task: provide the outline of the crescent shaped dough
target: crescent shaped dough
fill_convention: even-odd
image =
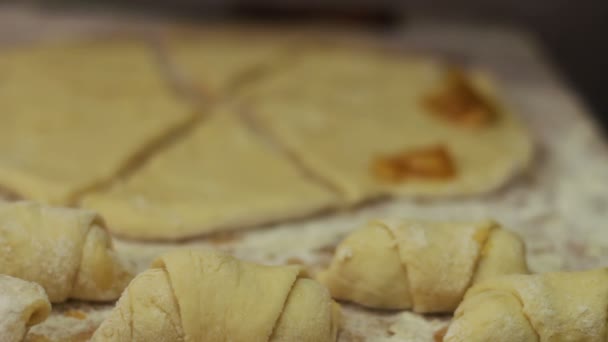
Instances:
[[[38,283],[44,288],[51,302],[58,303],[70,298],[95,301],[115,300],[133,277],[128,265],[113,250],[111,238],[107,233],[102,219],[91,211],[49,207],[37,203],[24,201],[12,203],[0,203],[0,273]]]
[[[533,342],[538,341],[578,341],[599,342],[608,340],[608,268],[579,272],[561,272],[532,275],[511,275],[489,279],[474,286],[467,292],[465,298],[456,311],[454,319],[447,332],[444,341],[449,342],[465,341],[469,342],[484,341],[502,342],[511,341]]]
[[[137,276],[125,291],[110,315],[102,324],[93,337],[92,341],[239,341],[335,341],[340,319],[340,310],[325,288],[313,280],[304,278],[301,269],[295,266],[264,266],[241,261],[229,256],[213,252],[181,250],[166,254],[155,261],[151,269]]]
[[[412,309],[417,312],[451,312],[457,307],[467,289],[471,284],[500,274],[527,273],[524,244],[516,235],[500,228],[498,224],[492,221],[447,223],[400,220],[385,220],[372,222],[348,236],[338,247],[329,268],[319,274],[319,281],[328,287],[334,298],[351,301],[368,307],[388,309]]]
[[[43,289],[40,285],[5,275],[0,275],[0,341],[22,341],[30,327],[44,321],[48,316],[51,310],[51,306],[47,297]]]

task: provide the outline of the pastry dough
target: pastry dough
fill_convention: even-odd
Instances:
[[[44,288],[52,303],[62,302],[69,298],[97,301],[115,300],[133,277],[129,265],[113,252],[111,237],[107,234],[103,221],[92,211],[49,207],[31,202],[18,202],[14,203],[0,203],[0,273],[38,283]]]
[[[351,301],[368,307],[388,309],[412,309],[417,312],[451,312],[456,308],[469,285],[500,274],[527,273],[524,244],[516,235],[500,228],[498,224],[491,221],[446,223],[403,220],[376,220],[349,235],[338,247],[329,268],[319,274],[319,281],[328,287],[334,298]]]
[[[589,271],[551,273],[532,275],[511,275],[489,279],[473,286],[467,293],[464,300],[456,310],[454,319],[446,334],[444,342],[480,342],[484,341],[503,342],[578,341],[599,342],[608,341],[608,269],[603,268]]]
[[[470,195],[490,191],[502,185],[530,162],[532,153],[532,144],[523,127],[508,110],[495,103],[496,118],[486,125],[472,129],[439,117],[425,105],[425,99],[446,83],[443,65],[428,59],[410,59],[362,51],[337,49],[304,50],[291,66],[283,69],[242,90],[241,97],[250,106],[254,120],[287,149],[311,172],[316,174],[339,189],[347,203],[359,202],[370,197],[389,195],[451,196],[456,195]],[[370,171],[379,157],[390,156],[427,149],[434,146],[443,146],[454,163],[455,175],[444,179],[420,175],[405,178],[399,183],[383,179]],[[490,83],[484,78],[471,76],[469,81],[483,97],[495,102]]]
[[[176,99],[162,78],[151,52],[143,42],[132,40],[102,40],[89,42],[42,45],[3,50],[0,59],[0,185],[25,198],[58,204],[72,203],[81,192],[111,180],[114,176],[129,168],[132,162],[147,153],[148,149],[193,119],[194,112]]]
[[[18,342],[23,340],[29,328],[45,320],[48,316],[51,310],[51,306],[47,297],[43,289],[40,285],[5,275],[0,275],[0,341],[7,342]]]
[[[230,109],[225,107],[212,113],[190,134],[168,149],[153,158],[137,173],[124,182],[119,182],[109,191],[90,195],[84,198],[83,206],[99,211],[108,221],[109,227],[118,235],[141,239],[180,239],[220,230],[238,228],[306,215],[331,206],[336,197],[333,193],[307,178],[278,151],[244,125]]]
[[[182,250],[164,255],[155,261],[151,269],[137,276],[125,291],[114,309],[93,336],[92,342],[109,341],[115,342],[162,341],[308,341],[312,342],[335,341],[340,319],[339,305],[332,301],[326,289],[313,280],[304,278],[301,269],[296,266],[266,266],[240,261],[232,257],[214,252]]]
[[[248,31],[245,39],[241,32],[225,32],[192,32],[184,34],[169,34],[167,41],[167,49],[170,61],[176,71],[187,83],[191,87],[195,88],[196,94],[214,98],[224,96],[226,92],[233,90],[244,84],[263,76],[266,72],[280,65],[287,55],[288,50],[285,43],[275,37],[271,37],[267,34],[259,36]]]

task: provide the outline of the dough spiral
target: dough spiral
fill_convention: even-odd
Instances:
[[[472,287],[467,293],[464,300],[457,309],[453,320],[444,338],[444,342],[475,342],[479,341],[508,342],[571,341],[601,342],[608,341],[608,268],[579,272],[560,272],[530,275],[509,275],[486,280]]]
[[[30,327],[44,321],[48,316],[51,310],[51,306],[46,294],[40,285],[4,275],[0,275],[0,341],[10,341],[15,342],[22,341]]]
[[[154,262],[152,268],[137,276],[125,291],[109,316],[98,329],[93,337],[92,342],[109,341],[185,341],[189,342],[206,341],[308,341],[312,342],[335,341],[340,319],[340,308],[331,298],[327,290],[314,280],[303,278],[302,270],[296,266],[266,266],[240,261],[232,257],[214,252],[182,250],[165,254]]]
[[[96,301],[104,301],[117,299],[132,277],[129,265],[116,254],[112,247],[112,240],[106,231],[103,220],[93,212],[85,210],[49,207],[38,203],[22,201],[10,203],[0,203],[0,273],[38,283],[44,288],[51,302],[55,303],[62,302],[69,298]]]
[[[412,309],[420,313],[441,312],[452,312],[462,299],[465,292],[471,284],[496,275],[528,272],[523,242],[514,233],[501,229],[499,225],[492,221],[446,223],[403,220],[376,220],[349,235],[338,247],[329,268],[319,274],[319,281],[328,287],[334,298],[350,301],[372,308],[395,309]]]

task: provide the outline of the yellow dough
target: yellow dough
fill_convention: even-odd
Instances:
[[[95,213],[85,210],[54,208],[31,202],[18,202],[14,203],[0,203],[0,274],[5,274],[37,283],[42,285],[52,303],[62,302],[69,298],[96,301],[105,301],[117,299],[132,277],[130,266],[113,251],[111,237],[106,232],[104,223]]]
[[[267,35],[258,35],[248,32],[245,39],[241,32],[226,32],[214,32],[182,34],[169,34],[167,41],[167,49],[169,60],[180,77],[195,90],[196,94],[214,98],[219,97],[230,91],[263,75],[269,70],[278,66],[287,55],[287,49],[284,43],[276,38],[272,38]]]
[[[189,135],[150,160],[142,169],[124,182],[118,182],[110,191],[88,195],[83,202],[84,206],[99,211],[107,220],[111,229],[118,235],[141,239],[179,239],[221,230],[238,228],[310,214],[330,206],[335,200],[335,195],[307,178],[285,157],[241,122],[231,110],[224,108],[212,113]]]
[[[550,341],[603,342],[608,341],[608,268],[579,272],[565,272],[530,275],[512,275],[493,278],[477,284],[468,291],[465,298],[456,311],[454,319],[445,336],[444,342],[483,342],[487,341],[500,342],[539,342]]]
[[[326,289],[313,280],[304,278],[298,266],[266,266],[240,261],[232,257],[214,252],[182,250],[163,255],[154,262],[152,268],[136,277],[125,291],[110,315],[97,330],[91,341],[133,342],[144,341],[232,341],[236,342],[275,341],[308,341],[312,342],[335,341],[340,320],[340,308],[330,297]]]
[[[48,316],[51,310],[51,306],[47,297],[43,289],[40,285],[5,275],[0,275],[0,341],[7,342],[18,342],[23,340],[29,328],[45,320]]]
[[[177,100],[162,78],[153,54],[143,42],[132,40],[101,40],[90,42],[51,44],[3,50],[0,54],[0,166],[0,185],[24,198],[58,204],[72,203],[81,192],[109,181],[117,174],[128,168],[131,163],[147,152],[148,148],[189,122],[194,116],[193,111]]]
[[[471,128],[438,118],[424,104],[426,99],[445,84],[444,66],[429,59],[407,59],[397,56],[375,54],[369,51],[342,49],[318,49],[303,51],[291,65],[243,89],[240,96],[250,107],[254,120],[295,156],[304,166],[336,187],[348,203],[357,202],[373,197],[386,195],[407,196],[439,196],[470,195],[490,191],[504,184],[529,163],[532,153],[532,144],[523,127],[515,117],[494,100],[490,84],[482,77],[471,77],[470,84],[480,96],[495,107],[496,119],[481,127]],[[376,161],[381,158],[441,146],[455,170],[442,177],[425,177],[419,174],[397,182],[380,178],[372,172]]]
[[[417,312],[452,312],[462,299],[469,285],[497,275],[528,272],[523,242],[515,234],[502,229],[493,221],[469,222],[429,222],[405,220],[377,220],[352,233],[339,245],[329,268],[319,274],[319,281],[328,287],[334,298],[355,302],[368,307],[387,309],[412,309]]]

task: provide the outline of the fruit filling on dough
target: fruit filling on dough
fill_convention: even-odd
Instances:
[[[520,122],[494,98],[491,82],[480,76],[446,77],[444,65],[428,59],[415,59],[357,50],[319,48],[304,49],[289,66],[275,72],[243,89],[239,94],[250,109],[252,120],[290,152],[305,168],[339,190],[344,201],[352,203],[383,195],[432,197],[476,194],[491,191],[502,185],[525,167],[531,159],[532,147],[530,139]],[[398,177],[400,182],[389,182],[370,171],[370,165],[379,156],[391,156],[399,153],[440,145],[448,153],[454,173],[448,173],[449,177]],[[460,122],[475,125],[477,129],[464,129]],[[429,96],[433,106],[427,104]],[[448,114],[435,115],[437,111]]]
[[[388,182],[397,183],[403,182],[412,179],[426,179],[449,180],[455,176],[457,171],[455,170],[454,163],[447,149],[442,145],[435,145],[406,151],[393,155],[379,157],[375,159],[372,165],[372,171],[378,179]]]
[[[393,309],[412,309],[420,313],[441,312],[452,312],[461,301],[467,288],[480,281],[497,275],[528,272],[525,257],[525,248],[519,237],[491,221],[446,223],[404,220],[378,220],[372,222],[348,236],[338,247],[329,268],[319,274],[319,281],[328,287],[334,298],[350,301],[372,308]]]
[[[123,294],[114,309],[92,337],[92,342],[197,341],[232,341],[236,342],[277,341],[327,342],[335,341],[340,323],[340,308],[331,298],[327,290],[315,281],[305,278],[299,266],[265,266],[241,261],[229,256],[209,251],[178,250],[161,256],[153,263],[152,268],[136,277]]]
[[[481,128],[496,122],[498,114],[496,106],[485,96],[479,92],[464,71],[457,68],[451,68],[446,71],[444,84],[441,85],[440,89],[424,98],[424,103],[431,112],[439,118],[451,123],[465,127],[476,128]]]

